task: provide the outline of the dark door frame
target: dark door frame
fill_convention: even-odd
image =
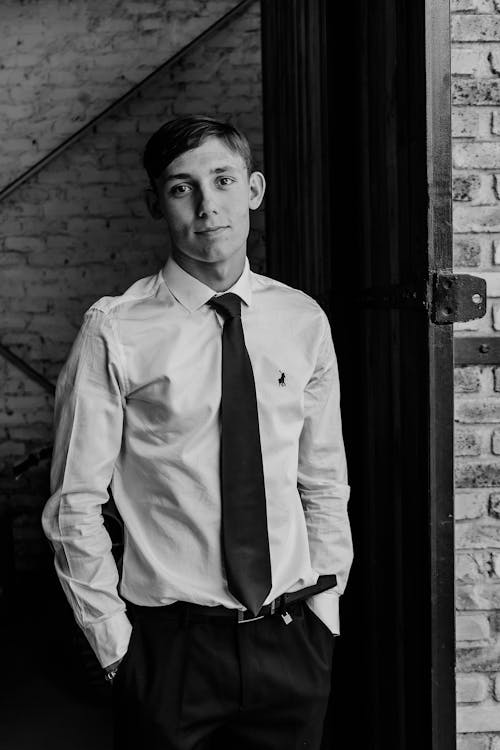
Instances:
[[[429,482],[431,490],[429,526],[431,557],[432,677],[432,723],[433,749],[446,750],[456,747],[455,646],[454,494],[454,435],[453,326],[430,324],[428,345],[430,390],[430,475]],[[448,1],[426,0],[427,143],[428,215],[428,249],[430,274],[442,269],[452,270],[452,214],[451,185],[452,181],[451,96],[451,66],[450,13]]]

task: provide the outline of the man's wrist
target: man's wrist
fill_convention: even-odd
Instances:
[[[105,680],[110,683],[112,683],[117,673],[120,664],[122,660],[121,658],[110,665],[104,667],[105,673]]]

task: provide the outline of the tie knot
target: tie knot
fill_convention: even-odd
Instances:
[[[226,319],[241,317],[241,299],[235,293],[227,293],[222,295],[214,297],[209,300],[209,304],[213,307]]]

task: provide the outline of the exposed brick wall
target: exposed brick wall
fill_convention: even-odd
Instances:
[[[230,120],[244,129],[251,139],[258,164],[263,163],[259,2],[254,2],[247,11],[190,53],[102,123],[4,201],[1,208],[4,236],[0,241],[0,341],[54,383],[80,325],[84,311],[100,296],[122,292],[136,279],[158,271],[168,255],[168,241],[164,225],[149,218],[142,195],[148,181],[141,165],[141,154],[148,136],[169,118],[185,113],[205,113]],[[38,450],[52,440],[53,398],[0,356],[0,537],[2,533],[2,513],[8,512],[13,519],[16,566],[19,570],[45,566],[47,545],[40,528],[40,510],[48,495],[48,461],[27,473],[18,483],[9,478],[9,467],[31,450]],[[264,270],[264,214],[262,209],[253,213],[249,252],[254,269]],[[128,67],[131,43],[138,44],[138,31],[123,28],[114,38],[115,57],[121,53],[124,67]],[[177,7],[178,3],[158,1],[143,4],[149,8]],[[132,6],[124,1],[113,3],[119,18],[119,7]],[[109,77],[115,76],[119,66],[114,58]],[[145,54],[149,48],[148,34],[144,29]],[[60,28],[63,39],[67,27],[65,22]],[[76,14],[80,4],[74,3]]]
[[[488,366],[456,367],[455,374],[456,432],[455,438],[456,476],[455,512],[456,520],[457,642],[457,690],[458,750],[500,750],[500,367]],[[500,327],[500,0],[452,0],[453,191],[454,205],[454,266],[457,271],[483,276],[488,284],[488,310],[484,319],[455,325],[456,336],[493,335]]]
[[[127,91],[238,3],[236,0],[154,0],[97,2],[93,0],[1,0],[0,31],[2,55],[0,67],[0,187],[6,185],[22,171],[40,159]]]

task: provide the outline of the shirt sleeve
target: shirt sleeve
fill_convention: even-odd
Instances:
[[[317,605],[321,602],[323,613],[329,601],[332,609],[330,624],[338,620],[338,597],[345,589],[353,557],[352,541],[347,508],[350,491],[342,432],[340,402],[340,391],[337,361],[327,316],[321,310],[322,334],[314,370],[305,390],[304,399],[304,421],[299,446],[298,487],[306,519],[312,567],[320,574],[337,574],[337,584],[335,588],[317,596]],[[338,632],[338,625],[332,624],[333,629]]]
[[[76,620],[86,636],[102,666],[107,666],[123,656],[127,649],[132,625],[125,614],[125,604],[118,594],[118,572],[111,549],[111,540],[103,524],[102,506],[108,499],[108,490],[122,438],[124,391],[123,370],[118,342],[108,315],[94,307],[88,311],[68,358],[59,375],[56,387],[54,414],[54,428],[55,436],[50,478],[51,495],[42,513],[43,529],[55,552],[55,568]]]

